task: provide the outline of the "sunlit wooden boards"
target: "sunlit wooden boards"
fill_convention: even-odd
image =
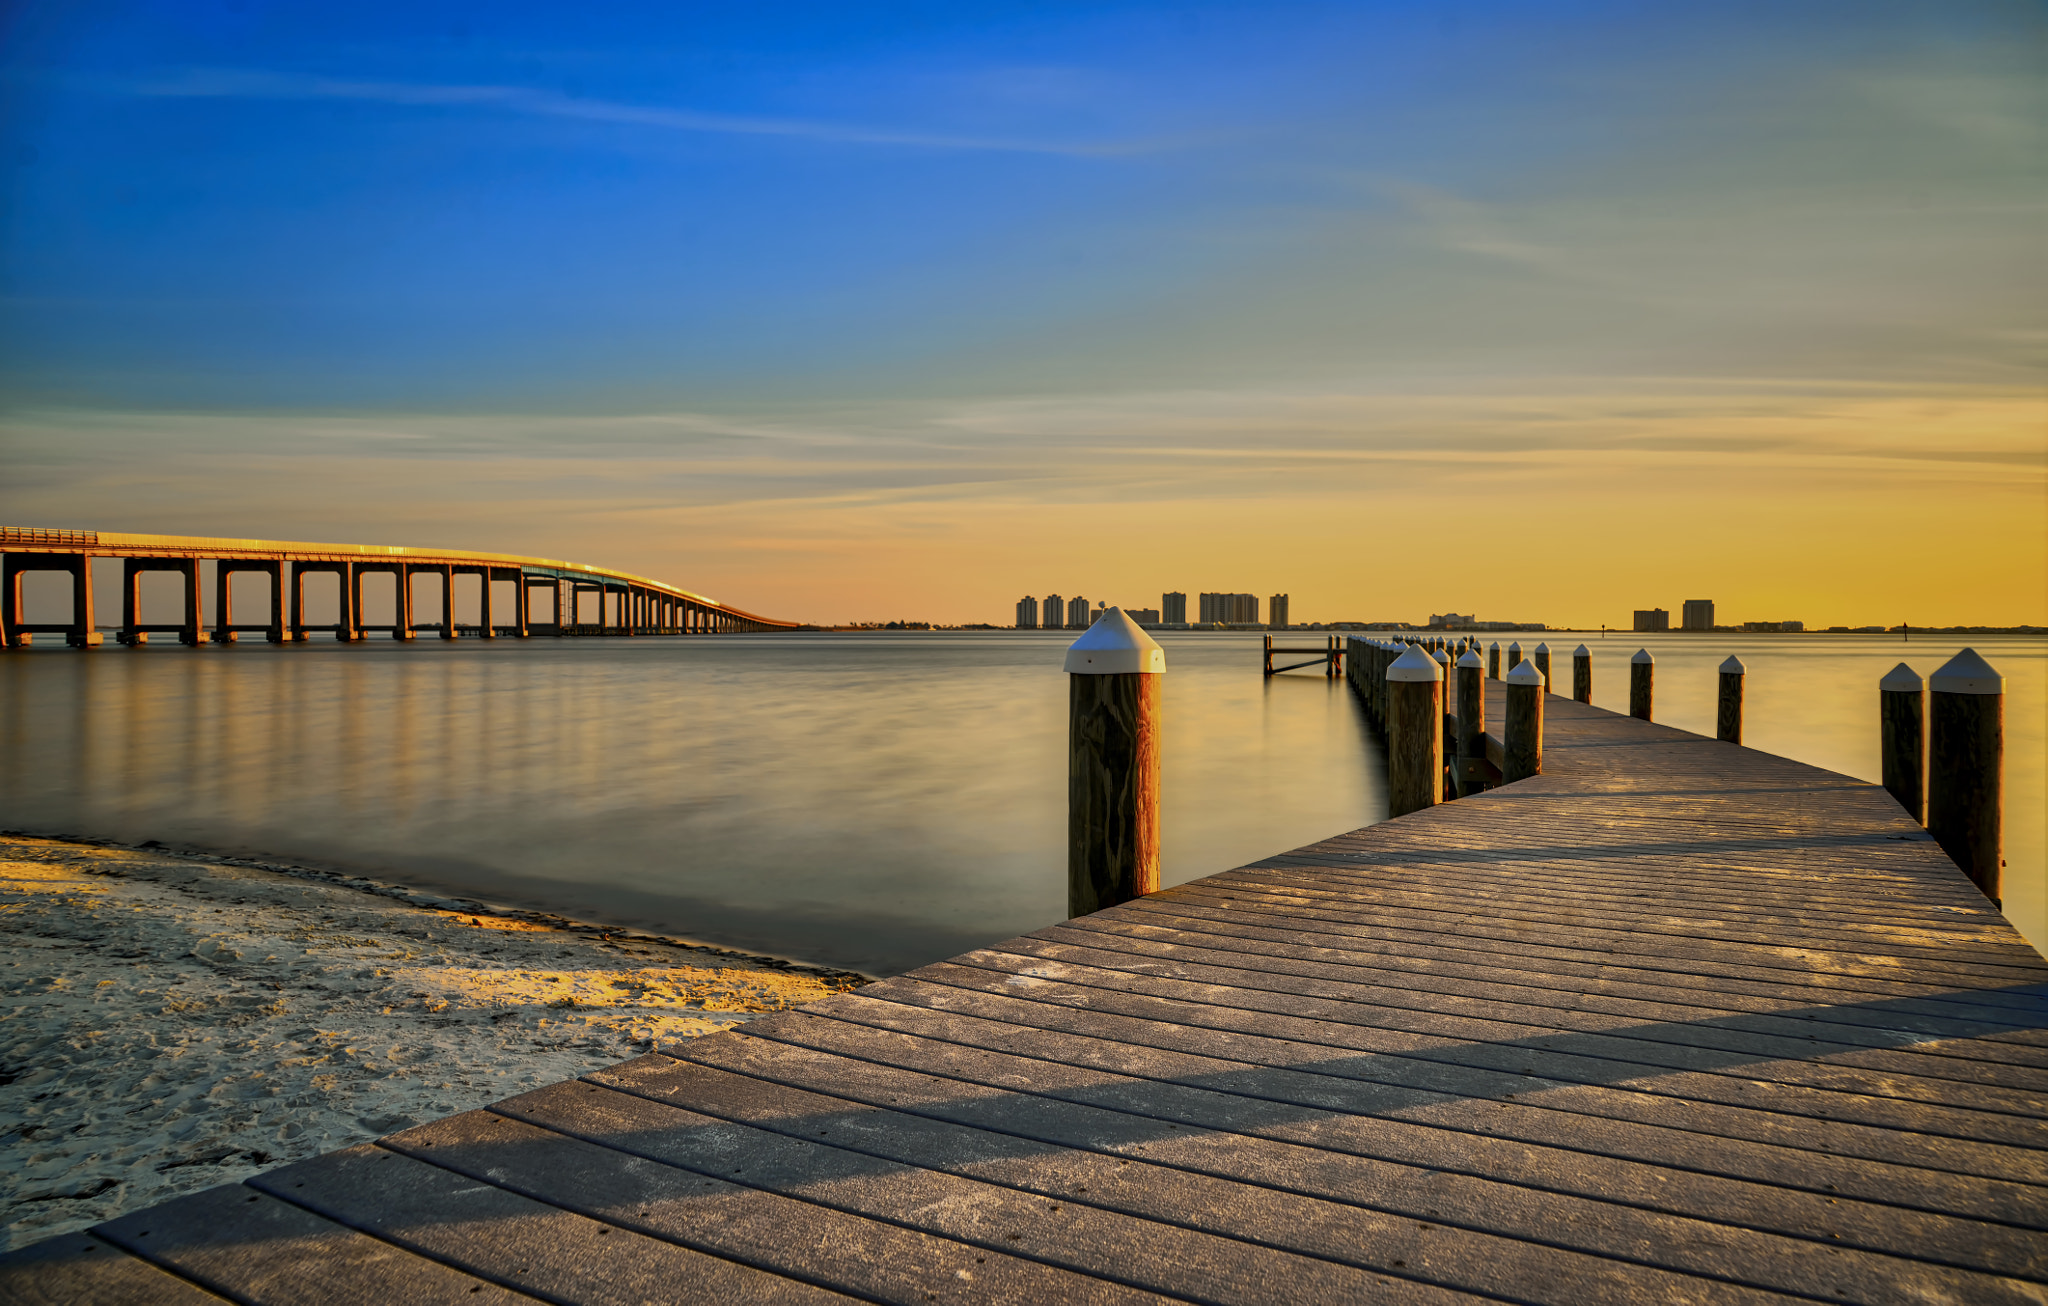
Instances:
[[[2048,1300],[2048,968],[1883,790],[1851,779],[1550,696],[1542,777],[1380,824],[476,1111],[136,1214],[0,1262],[0,1296],[25,1301],[471,1301],[1040,1301],[2033,1302]]]

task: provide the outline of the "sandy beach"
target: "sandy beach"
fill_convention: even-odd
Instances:
[[[362,1141],[637,1054],[658,1042],[693,1037],[857,985],[861,977],[438,897],[379,882],[204,855],[0,836],[0,969],[7,1000],[0,1017],[0,1132],[7,1152],[0,1179],[0,1247],[17,1247],[171,1197]]]

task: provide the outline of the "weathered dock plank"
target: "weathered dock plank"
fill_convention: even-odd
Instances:
[[[2048,1302],[2048,967],[1880,787],[1555,697],[1546,700],[1545,774],[964,954],[867,988],[226,1188],[180,1200],[0,1260],[0,1296],[26,1301],[392,1302],[406,1300],[1058,1301],[1987,1302]]]

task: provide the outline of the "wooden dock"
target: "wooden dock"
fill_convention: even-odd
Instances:
[[[0,1298],[25,1301],[393,1303],[419,1301],[1339,1302],[1343,1301],[2043,1303],[2048,1291],[2048,967],[1879,786],[1550,696],[1543,776],[1326,841],[463,1115],[127,1216],[0,1261]]]

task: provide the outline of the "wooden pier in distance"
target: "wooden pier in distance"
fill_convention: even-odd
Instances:
[[[2048,1292],[2048,967],[1884,789],[1839,774],[1548,696],[1543,775],[1327,840],[585,1076],[55,1239],[0,1260],[0,1297],[30,1301],[416,1301],[1337,1302],[1341,1301],[2041,1303]]]
[[[1343,644],[1341,636],[1326,636],[1324,645],[1293,648],[1275,647],[1273,635],[1269,634],[1264,637],[1263,673],[1267,678],[1287,671],[1320,664],[1324,667],[1326,678],[1335,678],[1342,674]],[[1276,656],[1302,656],[1308,660],[1276,668],[1273,661]]]

